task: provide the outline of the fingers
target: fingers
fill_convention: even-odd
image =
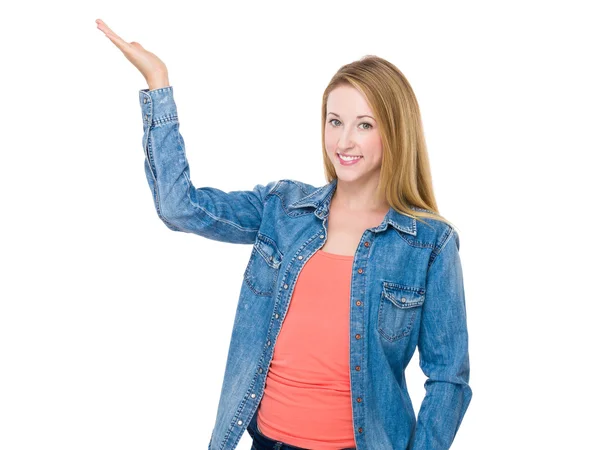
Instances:
[[[96,19],[97,28],[104,32],[107,37],[118,47],[123,51],[127,50],[130,46],[130,44],[124,40],[110,29],[101,19]]]

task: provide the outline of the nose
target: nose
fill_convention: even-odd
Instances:
[[[344,130],[340,132],[340,133],[338,141],[338,149],[342,152],[344,152],[354,147],[354,142],[352,136],[351,130]]]

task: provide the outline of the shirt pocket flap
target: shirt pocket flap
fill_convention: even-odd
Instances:
[[[397,307],[402,309],[416,307],[422,305],[425,299],[425,289],[416,287],[412,287],[384,281],[383,284],[383,295]]]
[[[257,240],[255,244],[256,249],[261,256],[262,256],[269,266],[276,269],[280,267],[283,257],[282,253],[278,250],[277,246],[274,241],[262,234],[257,234]]]

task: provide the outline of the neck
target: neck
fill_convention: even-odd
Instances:
[[[390,208],[386,200],[376,198],[376,192],[378,180],[371,182],[368,181],[363,183],[355,182],[348,182],[338,179],[334,194],[331,202],[345,209],[358,212],[369,212],[386,211]]]

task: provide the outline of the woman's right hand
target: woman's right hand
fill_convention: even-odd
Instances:
[[[133,41],[129,43],[125,41],[111,30],[100,18],[96,20],[97,28],[104,32],[107,37],[122,51],[125,56],[142,74],[149,85],[158,83],[168,85],[168,73],[167,68],[163,61],[154,54],[145,49],[137,42]]]

